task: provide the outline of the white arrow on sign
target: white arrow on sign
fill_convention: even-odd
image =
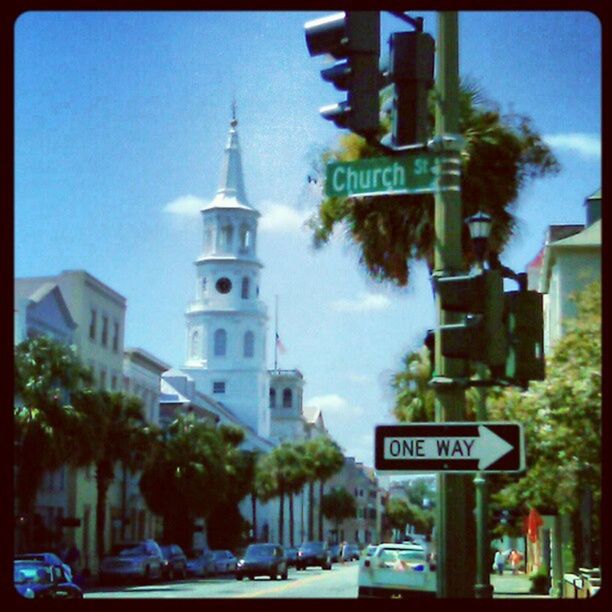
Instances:
[[[478,436],[420,437],[407,437],[397,436],[384,438],[384,460],[432,460],[479,459],[478,469],[482,471],[513,449],[513,446],[484,425],[478,425]]]

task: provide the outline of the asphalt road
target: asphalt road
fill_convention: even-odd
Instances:
[[[198,579],[191,579],[142,585],[95,587],[86,591],[84,597],[90,599],[138,598],[143,599],[248,598],[348,598],[353,599],[357,597],[357,583],[358,565],[356,561],[346,565],[334,564],[331,571],[312,568],[299,572],[291,567],[287,580],[271,580],[267,577],[238,581],[233,576]]]

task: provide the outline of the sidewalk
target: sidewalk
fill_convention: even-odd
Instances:
[[[526,598],[549,599],[549,595],[534,594],[530,593],[531,582],[528,576],[522,572],[514,576],[510,571],[506,571],[503,575],[491,574],[490,578],[491,584],[494,589],[493,598]]]

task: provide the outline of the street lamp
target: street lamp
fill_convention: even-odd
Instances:
[[[481,268],[483,264],[487,250],[492,224],[492,217],[482,211],[480,211],[465,220],[468,226],[471,238],[473,243],[476,256]]]
[[[477,560],[475,594],[476,598],[493,598],[493,588],[490,582],[488,567],[488,533],[487,529],[488,509],[488,488],[484,473],[477,473],[474,479],[476,498]],[[481,271],[486,256],[492,224],[492,216],[480,211],[465,220],[468,226],[474,249]],[[486,402],[486,390],[481,386],[478,390],[477,416],[479,420],[486,421],[487,417]],[[482,364],[478,364],[477,368],[478,376],[483,380],[486,376],[486,371]]]

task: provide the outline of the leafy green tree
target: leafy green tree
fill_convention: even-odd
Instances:
[[[227,498],[231,483],[230,477],[236,468],[228,459],[227,454],[229,441],[223,432],[228,430],[225,425],[216,428],[189,415],[181,415],[163,432],[160,440],[152,447],[148,463],[143,470],[139,484],[145,500],[151,511],[163,517],[165,540],[176,542],[183,547],[190,548],[192,543],[194,518],[208,519],[215,506]],[[232,431],[229,437],[233,438],[237,433]]]
[[[474,84],[463,81],[460,93],[460,131],[465,139],[465,148],[462,154],[461,192],[464,218],[482,209],[493,217],[490,245],[497,252],[501,252],[518,227],[512,212],[520,191],[530,180],[559,172],[559,163],[534,129],[529,118],[516,114],[503,115],[497,105],[485,98]],[[328,243],[337,225],[344,227],[346,237],[357,247],[360,262],[375,280],[387,281],[399,287],[408,285],[413,262],[424,261],[433,270],[434,244],[434,215],[433,194],[404,196],[391,195],[371,197],[347,198],[325,197],[309,221],[315,247]],[[379,151],[356,134],[350,133],[341,137],[337,150],[326,151],[312,169],[322,179],[325,164],[330,161],[351,161],[381,155]],[[473,259],[468,229],[464,226],[462,239],[466,261]],[[433,102],[436,96],[433,91],[432,98],[430,131],[433,136]],[[381,130],[388,131],[389,122],[384,123]]]
[[[82,451],[84,439],[79,434],[79,416],[70,402],[73,392],[91,383],[90,371],[82,364],[73,348],[45,336],[38,336],[26,340],[15,347],[14,357],[15,391],[14,407],[15,463],[15,494],[19,514],[26,518],[26,529],[17,545],[27,547],[34,544],[30,540],[32,536],[29,529],[37,493],[41,485],[45,472],[51,472],[67,464],[75,467],[89,464],[90,460]]]
[[[433,512],[427,511],[405,499],[399,498],[392,498],[387,501],[385,512],[387,519],[387,524],[391,527],[398,530],[403,534],[407,524],[413,525],[418,533],[430,533],[433,526]]]
[[[520,480],[500,481],[500,489],[494,497],[499,506],[520,509],[525,516],[531,506],[543,513],[557,513],[573,515],[575,525],[583,528],[588,521],[580,520],[580,502],[584,494],[592,495],[595,509],[601,504],[601,347],[601,282],[591,284],[575,296],[578,315],[564,324],[564,334],[556,343],[547,361],[546,381],[531,384],[527,392],[508,389],[491,398],[489,412],[492,419],[514,420],[524,423],[528,470]],[[596,561],[600,554],[600,533],[599,512],[593,512],[593,526],[594,554]],[[581,552],[581,535],[579,531],[575,534],[575,548]]]
[[[81,416],[80,430],[85,441],[85,456],[91,457],[95,468],[97,498],[96,505],[96,548],[99,559],[105,554],[104,536],[106,523],[106,510],[108,490],[115,477],[115,465],[122,462],[128,469],[135,470],[143,465],[154,435],[153,431],[144,418],[142,401],[138,397],[120,392],[110,392],[103,390],[84,389],[72,395],[75,408]]]
[[[337,488],[335,487],[323,496],[321,506],[321,510],[324,516],[335,523],[336,534],[336,538],[339,539],[340,527],[340,523],[345,520],[356,516],[357,508],[355,498],[344,488]]]
[[[230,484],[226,495],[214,508],[208,517],[207,524],[208,542],[211,548],[228,549],[235,550],[244,546],[248,543],[248,532],[251,525],[255,525],[256,530],[255,517],[252,524],[243,518],[239,508],[239,503],[248,495],[253,496],[255,471],[255,461],[256,453],[238,448],[240,444],[244,439],[243,429],[227,426],[220,432],[226,444],[226,458],[227,472]]]

